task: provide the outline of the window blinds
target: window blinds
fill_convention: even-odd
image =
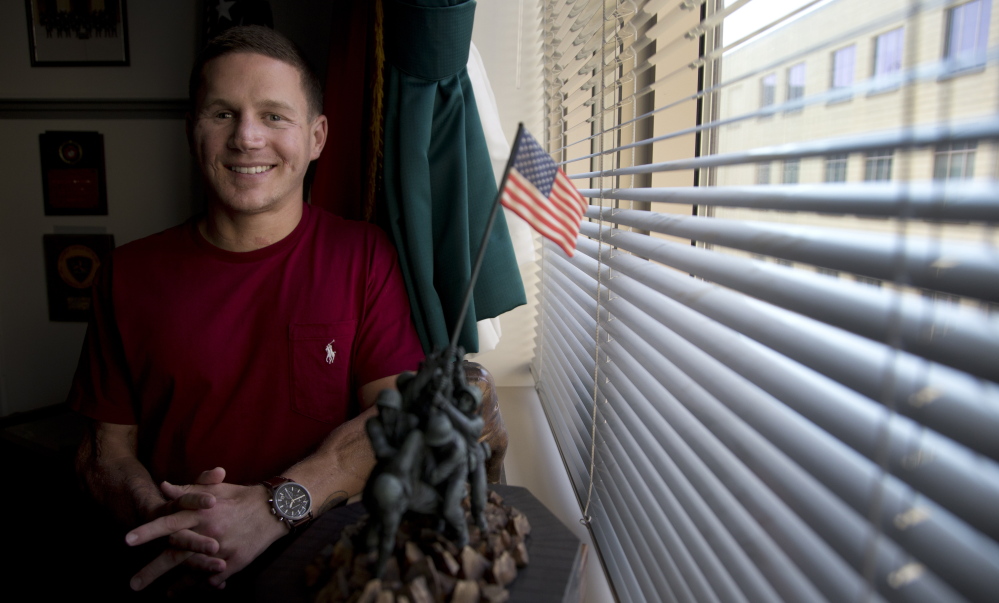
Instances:
[[[533,369],[543,403],[614,593],[621,601],[992,601],[999,592],[999,285],[997,146],[999,135],[999,36],[989,0],[830,0],[542,0],[546,146],[591,203],[572,259],[550,243],[543,250],[540,313]]]

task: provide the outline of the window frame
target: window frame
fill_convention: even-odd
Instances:
[[[771,162],[761,162],[756,165],[756,184],[761,185],[768,185],[772,183],[772,173]]]
[[[948,8],[946,12],[945,25],[943,40],[943,59],[954,62],[950,70],[957,72],[981,69],[985,63],[991,15],[991,0],[971,0],[962,4]],[[974,29],[974,46],[969,50],[955,49],[955,38],[962,41],[967,30],[963,28],[959,29],[961,36],[955,36],[956,20],[959,15],[963,25],[968,16],[971,5],[978,5],[976,17],[972,22],[978,24]]]
[[[824,171],[824,183],[843,183],[847,182],[848,174],[849,154],[843,153],[839,154],[825,156]],[[831,179],[829,175],[839,175],[841,171],[842,178]]]
[[[864,157],[865,161],[864,166],[864,182],[888,182],[892,180],[892,171],[894,159],[894,149],[880,149],[865,153]]]
[[[905,38],[905,27],[901,26],[882,33],[876,36],[873,41],[872,64],[872,79],[885,78],[901,71],[904,60]],[[894,57],[889,58],[890,63],[886,69],[882,70],[883,63],[882,59],[886,50],[893,50]],[[884,48],[881,41],[886,41],[884,46],[887,46],[887,36],[895,36],[898,44],[892,49]],[[880,90],[898,88],[899,84],[895,83],[889,86],[882,86]]]
[[[782,162],[781,184],[800,184],[801,160],[800,159],[789,159]]]
[[[948,145],[939,145],[934,149],[933,174],[934,180],[942,181],[953,180],[969,180],[974,178],[974,165],[978,148],[977,141],[954,142]],[[962,157],[961,174],[956,176],[953,175],[954,161],[956,157]]]
[[[786,101],[789,102],[803,98],[805,96],[806,76],[806,61],[801,61],[787,68],[786,73]],[[786,113],[798,113],[803,112],[801,108],[787,110]],[[794,84],[795,80],[799,79],[797,70],[800,68],[800,85]]]
[[[763,76],[760,80],[760,110],[777,104],[776,103],[777,75],[775,72]]]
[[[856,43],[835,50],[831,53],[831,61],[830,90],[839,90],[848,89],[852,87],[855,81],[856,75]],[[842,69],[840,67],[840,58],[849,57],[849,69],[844,65]],[[842,82],[837,78],[841,74],[848,78],[847,82]]]

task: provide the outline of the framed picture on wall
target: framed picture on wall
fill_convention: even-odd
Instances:
[[[112,234],[45,234],[43,238],[50,320],[64,322],[85,322],[89,320],[92,300],[90,289],[101,263],[106,261],[114,247],[114,239]]]
[[[29,52],[32,66],[129,66],[129,49],[125,0],[25,0],[30,44]]]
[[[44,215],[108,215],[103,135],[93,131],[47,131],[39,135],[43,179]]]

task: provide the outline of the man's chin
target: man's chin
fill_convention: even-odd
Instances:
[[[278,200],[263,198],[264,199],[244,196],[237,197],[227,197],[217,198],[209,204],[227,213],[243,215],[256,215],[280,211],[293,204],[294,200]]]

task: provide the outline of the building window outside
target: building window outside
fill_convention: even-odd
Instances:
[[[800,168],[800,159],[794,159],[792,160],[785,160],[783,164],[782,184],[796,184],[799,182]]]
[[[804,97],[805,81],[805,63],[803,62],[792,66],[787,71],[787,101],[790,102]],[[802,111],[798,107],[789,111]]]
[[[761,108],[767,107],[775,104],[776,98],[776,74],[770,74],[762,78],[761,82],[760,97],[760,104]]]
[[[903,51],[903,28],[898,28],[877,36],[875,43],[875,53],[873,74],[875,78],[885,77],[901,71]]]
[[[833,62],[831,88],[835,89],[848,88],[852,86],[854,81],[855,61],[856,49],[855,44],[841,49],[833,53]]]
[[[765,185],[766,184],[770,184],[770,163],[768,162],[757,164],[757,184]]]
[[[826,157],[825,170],[825,182],[832,183],[846,182],[847,178],[847,168],[848,154],[842,154],[830,155]]]
[[[960,179],[971,179],[974,174],[974,164],[977,145],[977,141],[970,141],[966,142],[957,142],[937,147],[934,158],[934,178],[939,180]]]
[[[991,5],[991,0],[973,0],[962,5],[953,8],[948,11],[947,41],[945,48],[945,58],[959,61],[958,69],[978,67],[984,64],[987,44]]]
[[[891,177],[893,150],[888,149],[869,152],[865,156],[865,181],[890,181]]]

